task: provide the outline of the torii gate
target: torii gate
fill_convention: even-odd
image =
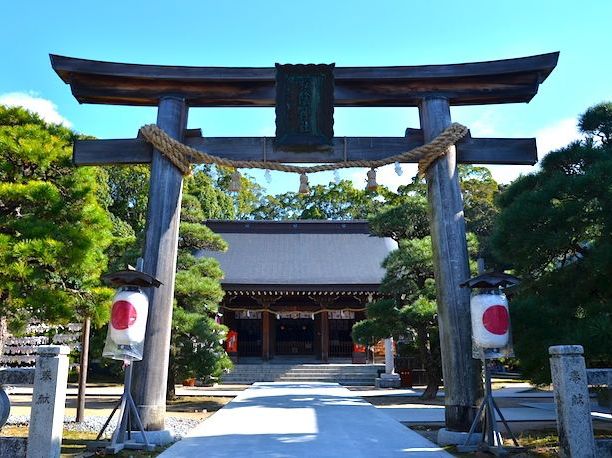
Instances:
[[[451,124],[450,106],[530,102],[540,85],[557,65],[558,52],[523,58],[464,64],[391,67],[350,67],[333,69],[333,107],[419,107],[421,129],[407,129],[405,137],[334,137],[326,151],[315,148],[299,152],[275,150],[273,139],[257,137],[202,137],[199,129],[186,130],[188,107],[273,107],[277,94],[276,69],[160,66],[103,62],[50,55],[52,66],[80,103],[149,106],[158,106],[157,125],[172,137],[208,154],[232,159],[295,163],[338,162],[354,159],[379,159],[412,149],[430,141]],[[445,419],[448,430],[467,431],[473,421],[478,367],[472,358],[469,292],[458,285],[469,277],[463,206],[457,175],[456,163],[505,164],[535,164],[537,156],[535,139],[468,138],[461,140],[429,168],[426,176],[436,283],[445,396]],[[164,285],[149,293],[151,301],[143,362],[136,365],[135,398],[146,430],[164,429],[165,400],[180,209],[183,179],[181,173],[157,150],[141,138],[111,140],[79,140],[74,145],[73,160],[76,166],[94,165],[151,163],[151,172],[143,271],[159,279]]]

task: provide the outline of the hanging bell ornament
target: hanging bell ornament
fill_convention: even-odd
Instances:
[[[310,191],[308,179],[307,175],[303,172],[300,176],[300,182],[299,191],[297,191],[301,194],[308,194]]]
[[[230,192],[239,192],[241,189],[241,176],[239,171],[237,170],[236,170],[232,173],[230,181],[229,188],[228,188]]]
[[[367,172],[367,184],[366,189],[370,191],[373,191],[377,189],[378,185],[376,181],[376,170],[373,168]]]
[[[402,176],[403,172],[403,170],[400,163],[399,162],[395,162],[394,166],[395,172],[397,176]]]

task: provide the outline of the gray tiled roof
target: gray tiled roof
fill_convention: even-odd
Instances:
[[[344,221],[252,222],[211,222],[207,224],[227,241],[229,249],[224,253],[201,251],[197,255],[215,257],[225,273],[224,284],[262,285],[374,285],[379,284],[385,273],[381,265],[384,258],[398,246],[392,239],[371,236],[364,221]]]

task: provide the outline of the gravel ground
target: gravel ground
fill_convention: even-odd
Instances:
[[[66,429],[74,431],[91,432],[99,432],[103,426],[108,417],[102,416],[88,416],[83,422],[79,423],[75,422],[75,416],[70,417],[65,417],[64,421],[64,425]],[[203,420],[185,418],[167,417],[165,420],[166,428],[172,432],[177,440],[187,435],[189,431],[199,424]],[[29,421],[29,416],[11,415],[6,424],[15,425],[28,425]],[[111,421],[105,433],[106,438],[110,438],[110,436],[116,427],[119,415],[115,415]]]

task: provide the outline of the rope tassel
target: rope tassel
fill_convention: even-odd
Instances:
[[[230,181],[229,188],[228,188],[230,192],[240,192],[241,188],[241,176],[240,171],[236,170],[232,173]]]
[[[377,189],[378,185],[376,179],[376,170],[373,168],[367,172],[367,184],[366,189],[370,191],[374,191]]]
[[[299,191],[297,191],[301,194],[306,194],[310,193],[310,191],[308,177],[304,172],[300,176],[300,182]]]

